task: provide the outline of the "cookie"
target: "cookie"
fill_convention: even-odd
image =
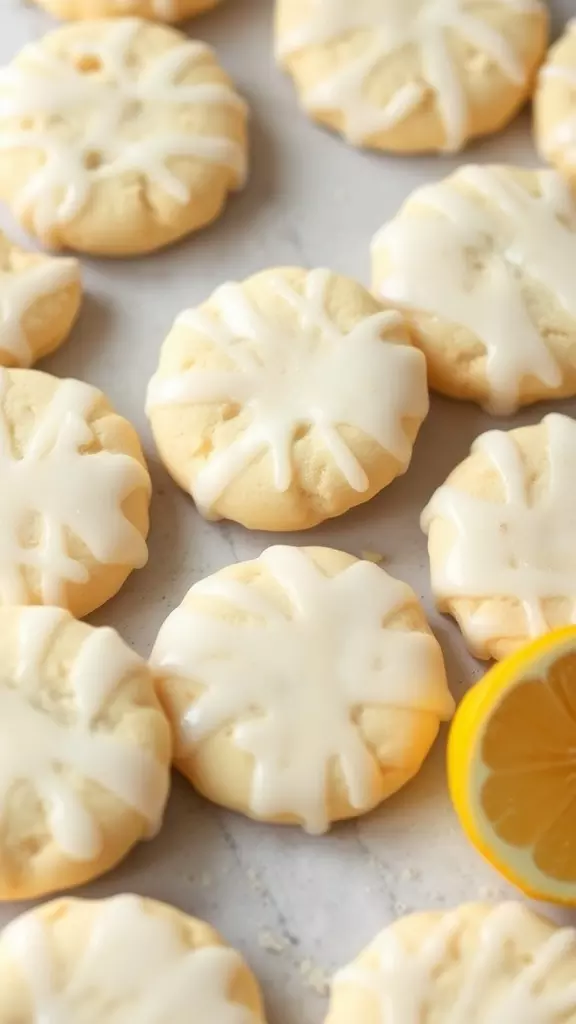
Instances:
[[[0,231],[0,366],[29,367],[32,363],[53,351],[67,338],[77,317],[81,305],[82,291],[79,265],[75,259],[53,258],[40,254],[27,252],[16,246]]]
[[[82,884],[115,866],[137,841],[158,831],[168,793],[171,747],[169,726],[155,696],[153,680],[147,665],[129,649],[114,630],[81,624],[62,608],[0,608],[0,740],[2,755],[0,770],[0,900],[27,899]]]
[[[550,50],[546,62],[541,70],[534,100],[534,118],[536,143],[542,157],[558,169],[569,182],[573,189],[576,185],[576,19],[569,22],[563,36]]]
[[[340,132],[353,145],[407,153],[461,149],[469,139],[496,131],[506,125],[530,95],[537,67],[545,54],[548,32],[547,6],[539,0],[489,0],[481,5],[472,0],[357,0],[278,0],[276,30],[278,63],[293,77],[304,109],[316,120]]]
[[[576,467],[576,420],[553,413],[534,426],[486,433],[477,439],[469,456],[452,473],[434,495],[422,515],[422,526],[428,537],[433,592],[440,610],[456,617],[471,652],[478,657],[501,659],[534,637],[576,621],[576,557],[573,540],[576,517],[576,495],[573,484]]]
[[[311,833],[324,833],[332,822],[364,814],[391,795],[418,772],[438,732],[439,722],[450,717],[454,706],[447,685],[441,651],[412,589],[373,564],[332,549],[271,547],[255,561],[233,565],[194,585],[161,628],[151,659],[160,696],[176,735],[176,767],[210,800],[263,821],[300,824]]]
[[[265,1024],[261,997],[257,981],[239,954],[229,947],[210,926],[166,904],[134,895],[123,894],[100,900],[59,899],[23,914],[5,928],[0,937],[0,1019],[1,1023],[35,1024],[41,1020],[69,1020],[79,1024],[136,1024],[189,1024],[192,1018],[210,1024]]]
[[[149,386],[147,409],[159,452],[174,480],[192,495],[200,511],[209,519],[226,518],[260,530],[303,530],[368,500],[408,468],[414,440],[428,409],[425,359],[412,346],[401,315],[386,310],[358,283],[325,270],[282,268],[262,272],[240,284],[223,284],[203,305],[180,316],[162,348],[159,367]]]
[[[510,167],[464,166],[442,182],[421,187],[410,197],[398,215],[375,236],[372,249],[374,290],[380,298],[405,309],[417,344],[426,355],[431,387],[451,397],[476,401],[492,414],[508,414],[533,401],[576,395],[576,294],[572,269],[576,263],[576,205],[568,187],[555,172],[526,170]]]
[[[175,22],[189,18],[215,6],[221,0],[35,0],[44,8],[56,17],[71,20],[94,19],[109,17],[117,17],[136,16],[164,22]]]
[[[146,536],[148,531],[151,484],[137,435],[130,424],[114,412],[104,395],[95,388],[75,380],[62,380],[34,370],[0,370],[0,594],[0,605],[44,604],[66,606],[77,618],[88,614],[116,594],[132,570],[143,566],[147,560]]]
[[[71,1019],[77,1024],[108,1021],[117,1024],[139,1021],[149,1024],[189,1024],[192,1012],[200,1020],[217,1024],[265,1024],[258,983],[238,953],[231,949],[209,925],[161,902],[125,894],[102,900],[59,899],[24,914],[6,927],[0,937],[0,1021],[33,1024],[41,1020]]]
[[[572,1024],[576,1021],[576,931],[572,928],[558,928],[520,903],[507,902],[494,905],[480,903],[463,905],[453,910],[411,914],[389,926],[348,966],[334,976],[330,1009],[325,1024],[375,1024],[386,1021],[419,1024],[472,1021],[476,1024],[526,1024],[530,1021]]]
[[[190,41],[175,29],[132,18],[81,22],[63,27],[26,47],[0,75],[0,194],[26,229],[48,246],[110,256],[136,255],[160,248],[216,219],[223,207],[229,191],[243,186],[246,169],[246,107],[219,66],[212,49],[203,43]]]

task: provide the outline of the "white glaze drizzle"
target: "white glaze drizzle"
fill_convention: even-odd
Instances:
[[[79,279],[79,265],[75,259],[47,259],[20,269],[0,270],[0,362],[2,352],[9,354],[20,368],[30,366],[34,357],[24,331],[22,322],[25,315],[38,299],[63,289]]]
[[[83,562],[69,554],[69,535],[78,537],[99,562],[141,568],[147,561],[146,541],[123,513],[122,502],[137,489],[151,490],[147,471],[131,456],[103,451],[83,453],[82,448],[95,442],[96,436],[86,420],[101,393],[81,381],[62,380],[49,404],[39,416],[21,456],[14,455],[12,431],[6,412],[6,403],[10,388],[8,371],[0,369],[0,602],[8,604],[28,604],[29,590],[23,571],[27,567],[40,573],[40,592],[44,604],[65,604],[65,583],[87,583],[90,574]],[[39,518],[41,533],[37,544],[29,546],[22,534],[32,517]]]
[[[485,500],[460,490],[448,483],[438,488],[422,515],[422,528],[427,533],[436,518],[449,522],[456,529],[451,548],[443,562],[432,567],[432,585],[441,608],[445,609],[450,600],[461,597],[474,598],[507,597],[517,599],[525,613],[527,634],[537,636],[549,630],[542,603],[547,598],[568,598],[571,605],[568,622],[576,622],[576,557],[573,540],[576,517],[576,495],[573,484],[576,474],[576,422],[566,416],[551,414],[543,420],[548,436],[549,477],[546,490],[533,505],[528,503],[526,473],[520,452],[511,433],[497,431],[488,432],[477,439],[471,451],[484,453],[497,472],[505,491],[504,500]],[[480,651],[486,638],[499,636],[500,614],[491,612],[489,604],[467,620],[466,632]]]
[[[159,129],[143,124],[138,133],[127,132],[124,123],[135,109],[164,110],[168,119],[172,110],[187,105],[227,106],[245,112],[246,106],[232,87],[207,81],[191,85],[178,83],[182,74],[202,61],[211,48],[200,42],[184,41],[146,64],[137,76],[128,58],[144,23],[137,19],[125,18],[110,22],[96,39],[88,22],[85,36],[66,59],[59,58],[41,43],[27,44],[17,61],[0,72],[0,118],[5,119],[0,136],[1,150],[41,150],[45,156],[44,164],[27,179],[17,198],[20,215],[32,210],[36,234],[49,240],[54,225],[70,221],[86,207],[94,183],[135,171],[183,205],[190,200],[190,189],[169,166],[170,159],[191,157],[230,168],[236,188],[243,186],[246,170],[244,148],[225,136]],[[99,62],[92,72],[85,73],[77,66],[84,59]],[[40,118],[43,127],[29,129],[16,120]],[[68,118],[74,119],[67,129],[51,122]]]
[[[214,946],[191,949],[184,944],[175,925],[145,909],[137,896],[121,895],[99,903],[88,941],[75,967],[58,971],[51,947],[51,931],[38,912],[30,912],[15,920],[4,930],[1,943],[22,973],[31,996],[34,1014],[29,1024],[123,1024],[190,1024],[192,1020],[208,1024],[256,1024],[256,1018],[249,1010],[228,998],[228,991],[241,962],[239,955],[229,948]]]
[[[509,414],[517,410],[522,383],[533,377],[550,389],[561,385],[563,370],[529,311],[525,296],[531,282],[537,282],[566,313],[576,319],[576,295],[572,269],[576,262],[576,208],[567,185],[554,171],[537,172],[541,195],[534,198],[502,168],[463,167],[452,179],[416,191],[406,211],[388,224],[374,237],[373,252],[376,258],[381,251],[389,267],[388,275],[374,282],[378,293],[387,301],[439,317],[448,324],[462,326],[486,348],[486,374],[490,391],[486,406],[490,413]],[[458,184],[470,190],[463,193]]]
[[[360,144],[372,135],[396,126],[417,108],[431,90],[435,94],[439,113],[445,129],[445,149],[456,150],[465,142],[468,118],[467,100],[458,69],[450,53],[446,36],[453,31],[497,65],[503,74],[516,84],[523,84],[527,74],[509,41],[475,10],[476,5],[468,0],[355,0],[310,0],[308,18],[290,32],[279,38],[277,50],[281,61],[309,47],[333,44],[354,32],[370,32],[370,36],[361,54],[312,86],[304,94],[304,104],[310,111],[341,110],[344,118],[344,133],[350,142]],[[383,108],[366,97],[366,82],[387,58],[409,46],[418,46],[422,61],[422,81],[404,81]],[[543,10],[538,0],[493,0],[493,4],[509,7],[523,16]]]
[[[271,547],[258,560],[291,603],[290,614],[266,594],[244,583],[215,576],[193,586],[190,597],[217,599],[232,607],[238,615],[228,620],[189,604],[174,610],[161,628],[152,656],[152,664],[163,674],[181,674],[204,688],[197,700],[190,704],[181,722],[180,749],[187,751],[218,730],[232,726],[235,745],[255,757],[250,806],[258,816],[293,813],[311,833],[327,829],[326,786],[331,763],[337,762],[352,806],[362,810],[371,805],[379,769],[357,726],[354,713],[362,706],[407,709],[448,719],[453,708],[438,642],[429,634],[387,627],[387,621],[415,599],[410,589],[370,562],[357,562],[332,579],[323,574],[305,551],[287,547]],[[386,766],[398,767],[410,757],[406,738],[399,731],[378,754]]]
[[[561,1024],[569,1012],[576,1010],[576,981],[553,990],[543,991],[549,972],[559,965],[567,955],[574,954],[576,943],[576,930],[569,928],[557,930],[536,950],[530,964],[519,962],[515,976],[509,979],[510,960],[509,945],[515,939],[521,943],[526,911],[520,904],[510,902],[497,905],[487,915],[481,927],[476,951],[465,956],[461,964],[462,983],[444,1008],[443,1024],[537,1024]],[[334,985],[356,985],[372,992],[377,997],[382,1020],[390,1024],[423,1024],[430,1013],[441,1008],[443,973],[449,967],[454,971],[450,950],[462,930],[460,913],[456,910],[443,916],[416,951],[407,951],[391,927],[382,932],[372,945],[378,956],[378,969],[371,970],[353,965],[335,974]]]
[[[5,812],[6,801],[16,783],[27,782],[39,796],[45,808],[50,830],[59,846],[71,859],[90,860],[98,856],[102,843],[98,825],[79,796],[70,773],[97,783],[143,816],[152,833],[159,827],[168,790],[168,771],[133,741],[117,739],[95,723],[113,692],[128,677],[143,666],[141,661],[123,642],[114,630],[107,628],[95,630],[85,639],[69,670],[69,682],[74,708],[74,722],[60,721],[57,711],[47,712],[43,688],[45,677],[43,662],[58,633],[70,619],[65,611],[53,608],[28,607],[21,610],[19,617],[18,654],[15,678],[11,679],[0,669],[0,727],[2,731],[2,758],[0,762],[0,822]]]
[[[343,424],[358,428],[392,454],[404,472],[409,463],[412,445],[402,425],[405,417],[423,419],[429,410],[425,363],[417,349],[382,337],[384,330],[402,322],[398,314],[389,311],[377,313],[357,323],[348,334],[342,334],[326,312],[325,298],[330,272],[316,269],[307,275],[304,295],[297,294],[279,274],[271,285],[280,302],[289,305],[297,317],[297,327],[290,333],[257,310],[239,284],[225,284],[217,290],[212,301],[219,318],[201,310],[188,310],[176,323],[204,336],[228,358],[230,370],[213,371],[192,368],[173,376],[155,375],[149,384],[147,412],[159,406],[195,404],[236,405],[250,412],[251,424],[226,448],[211,455],[190,484],[190,492],[205,515],[239,473],[264,450],[269,449],[274,462],[274,482],[278,491],[287,491],[293,480],[292,447],[298,426],[312,425],[350,487],[361,493],[369,487],[368,477],[337,428]]]

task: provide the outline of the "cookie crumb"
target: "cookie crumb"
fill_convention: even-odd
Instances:
[[[287,940],[283,937],[275,934],[269,931],[261,931],[258,938],[260,947],[268,952],[278,954],[284,951],[288,944]]]
[[[384,555],[377,551],[369,549],[365,549],[360,551],[361,557],[364,561],[368,561],[378,565],[382,563],[386,560]]]
[[[247,872],[247,877],[249,882],[251,886],[255,892],[263,892],[263,886],[258,874],[253,868],[249,868]]]
[[[480,887],[478,891],[478,895],[479,899],[488,901],[492,901],[498,899],[498,893],[497,889],[491,886],[484,885]]]
[[[319,995],[327,995],[329,988],[329,976],[319,966],[314,964],[311,960],[306,959],[300,962],[300,971],[306,982],[307,986]]]

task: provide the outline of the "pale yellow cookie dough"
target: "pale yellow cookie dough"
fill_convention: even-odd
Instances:
[[[69,20],[95,19],[106,17],[117,17],[136,16],[162,22],[177,22],[194,16],[215,6],[221,0],[35,0],[39,5],[57,17]]]
[[[147,561],[146,537],[148,532],[151,485],[137,433],[127,420],[116,414],[102,393],[90,385],[74,380],[61,380],[37,370],[0,369],[0,604],[57,604],[68,608],[77,617],[85,616],[115,595],[133,569],[142,567]]]
[[[111,256],[146,253],[162,247],[214,220],[222,210],[229,192],[242,186],[246,171],[246,108],[208,45],[190,40],[175,29],[135,18],[83,21],[63,27],[26,46],[0,76],[0,195],[26,229],[49,246]]]
[[[161,699],[171,721],[176,738],[175,764],[200,792],[213,801],[263,821],[299,824],[312,833],[325,832],[331,822],[364,814],[391,795],[418,772],[438,732],[440,720],[450,718],[454,705],[447,686],[442,654],[413,591],[375,565],[338,551],[322,548],[271,547],[254,561],[233,565],[196,584],[162,626],[151,657]]]
[[[53,258],[37,253],[27,252],[14,244],[0,231],[0,366],[15,366],[26,367],[55,350],[68,336],[79,312],[82,296],[82,289],[79,264],[75,259]]]
[[[5,928],[0,937],[0,1024],[36,1024],[41,1020],[69,1020],[79,1024],[188,1024],[193,1020],[206,1024],[265,1024],[263,1005],[258,983],[241,956],[226,944],[211,926],[168,905],[135,895],[123,894],[100,900],[59,899],[22,915]]]
[[[277,0],[276,49],[279,64],[293,76],[303,108],[315,119],[342,133],[351,144],[407,153],[461,149],[469,139],[497,131],[506,125],[531,94],[535,73],[545,53],[548,35],[547,5],[539,0],[490,0],[479,4],[471,0]]]
[[[409,198],[395,218],[379,230],[372,243],[373,289],[381,300],[401,307],[409,318],[415,342],[427,357],[430,386],[456,399],[473,399],[493,414],[509,414],[534,401],[576,395],[576,289],[573,282],[576,263],[576,203],[563,179],[555,171],[472,165],[462,167],[445,180],[419,188]]]
[[[335,975],[329,1012],[324,1024],[382,1024],[389,1022],[417,1024],[441,1024],[471,1021],[478,1024],[526,1024],[530,1021],[576,1023],[576,931],[572,928],[560,929],[519,902],[495,904],[471,903],[452,910],[411,914],[387,926],[353,962]]]
[[[281,268],[262,272],[239,284],[224,284],[202,306],[181,314],[163,346],[158,370],[149,386],[147,409],[160,455],[176,481],[193,496],[199,509],[209,518],[228,518],[255,530],[304,530],[370,499],[408,468],[414,440],[428,409],[425,359],[411,344],[402,316],[384,309],[359,283],[328,271]]]
[[[168,792],[171,743],[169,726],[155,695],[153,679],[145,662],[132,652],[112,628],[95,629],[74,619],[67,611],[55,607],[0,608],[0,900],[27,899],[82,884],[109,870],[121,860],[137,841],[155,833],[160,825]],[[0,980],[0,1006],[5,987]]]
[[[439,609],[455,617],[471,652],[479,658],[503,658],[536,636],[576,622],[576,549],[574,543],[574,525],[576,521],[576,420],[553,413],[536,425],[505,431],[491,431],[475,441],[470,456],[457,466],[431,499],[422,516],[422,527],[428,534],[432,587]]]
[[[574,189],[576,185],[576,19],[568,23],[564,35],[551,47],[546,61],[541,70],[534,99],[534,119],[536,143],[541,156],[559,170]]]

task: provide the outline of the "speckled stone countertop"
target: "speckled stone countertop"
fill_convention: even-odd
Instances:
[[[143,411],[146,383],[156,364],[158,348],[177,312],[202,300],[224,279],[240,279],[266,266],[288,264],[331,267],[368,282],[370,237],[418,184],[442,177],[463,161],[456,158],[400,159],[356,151],[311,123],[298,111],[292,85],[275,69],[272,52],[272,0],[226,0],[214,12],[191,23],[190,33],[213,44],[252,107],[252,171],[249,183],[214,227],[158,256],[123,262],[84,260],[87,295],[81,319],[69,343],[41,367],[58,375],[76,376],[104,389],[117,408],[135,424],[144,442],[154,481],[149,566],[132,576],[117,598],[92,617],[93,623],[114,625],[141,654],[148,654],[161,622],[195,580],[230,562],[256,556],[272,539],[298,543],[298,538],[252,535],[239,526],[203,523],[188,498],[175,487],[157,460]],[[462,900],[503,897],[511,892],[468,845],[450,808],[445,779],[443,734],[416,780],[369,817],[337,827],[326,837],[312,838],[295,829],[261,826],[206,804],[180,778],[175,780],[164,829],[157,839],[141,846],[116,871],[81,892],[93,897],[129,890],[165,900],[214,924],[246,955],[264,986],[270,1024],[320,1024],[324,1017],[326,981],[333,969],[347,961],[391,918],[415,909],[448,907]],[[359,554],[366,549],[383,553],[387,570],[410,583],[424,601],[446,657],[452,691],[457,699],[483,669],[467,656],[454,624],[434,614],[430,597],[425,539],[418,527],[419,514],[428,497],[483,429],[500,425],[475,407],[434,397],[431,413],[421,432],[409,472],[370,504],[305,536],[306,543],[325,544]],[[55,25],[47,15],[25,0],[0,0],[0,59],[5,62],[24,43]],[[521,117],[501,136],[473,147],[464,155],[467,161],[536,164],[528,114]],[[557,30],[575,8],[571,0],[552,3]],[[536,422],[548,410],[540,405],[516,417],[515,424]],[[11,904],[0,908],[0,923],[6,922],[23,908]],[[9,215],[3,211],[0,221],[18,239]]]

